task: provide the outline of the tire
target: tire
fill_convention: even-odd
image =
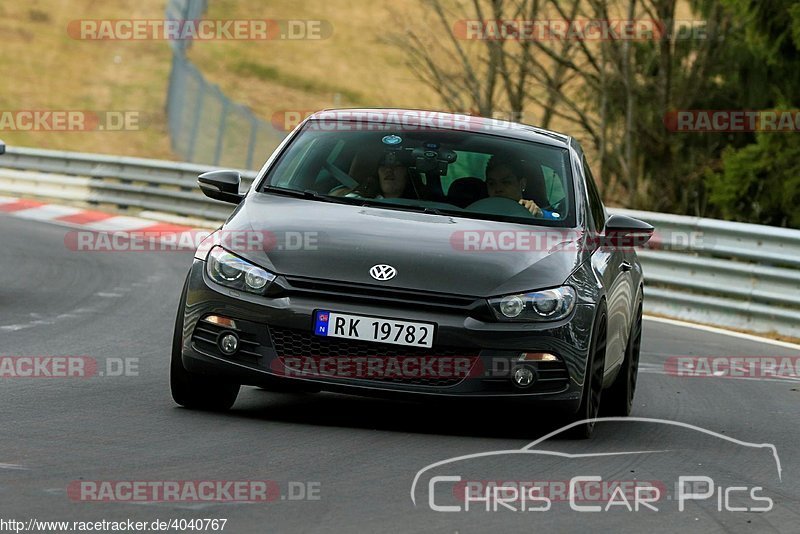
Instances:
[[[570,422],[588,419],[591,420],[572,427],[564,433],[569,439],[588,439],[592,437],[595,424],[593,420],[598,416],[603,385],[603,378],[605,362],[607,331],[607,313],[605,302],[602,302],[596,316],[592,334],[583,392],[580,406],[577,412],[571,417]]]
[[[631,326],[631,331],[625,351],[623,364],[612,386],[604,392],[603,415],[627,417],[631,412],[637,383],[640,355],[642,328],[642,297],[640,296],[637,303],[635,316]]]
[[[183,318],[188,282],[188,278],[184,286],[175,323],[173,338],[170,368],[170,384],[172,397],[176,403],[187,408],[208,411],[226,411],[232,407],[238,395],[240,388],[240,384],[233,384],[190,372],[185,369],[182,362],[182,334],[184,323]]]

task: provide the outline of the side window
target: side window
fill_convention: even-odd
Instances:
[[[546,165],[541,165],[542,173],[545,182],[546,194],[549,205],[554,206],[563,200],[566,195],[564,189],[563,180],[559,175],[556,170]]]
[[[589,204],[590,214],[594,222],[595,229],[600,232],[604,229],[606,216],[602,201],[599,193],[592,173],[585,156],[582,161],[586,178],[586,182]]]

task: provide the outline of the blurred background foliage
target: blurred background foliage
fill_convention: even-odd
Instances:
[[[680,109],[737,110],[797,110],[800,104],[800,3],[792,0],[412,0],[387,4],[358,1],[290,0],[209,0],[208,19],[320,19],[331,23],[333,35],[319,41],[208,41],[193,43],[188,57],[222,91],[268,121],[286,111],[306,111],[335,106],[417,107],[507,117],[577,136],[586,150],[606,200],[612,205],[800,228],[800,138],[797,133],[675,133],[665,127],[665,114]],[[7,144],[174,159],[163,115],[172,53],[165,41],[78,41],[67,36],[66,25],[74,19],[155,19],[164,17],[165,0],[30,0],[0,3],[0,35],[4,52],[0,57],[0,109],[135,110],[142,113],[142,129],[128,132],[0,132]],[[459,20],[502,19],[647,19],[660,21],[667,31],[661,39],[589,41],[553,40],[538,42],[458,39],[453,32]],[[686,21],[701,33],[673,40],[670,31]],[[273,147],[261,146],[258,153],[263,160]]]

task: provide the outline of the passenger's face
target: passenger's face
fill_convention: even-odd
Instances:
[[[399,165],[393,166],[385,165],[381,165],[378,170],[380,186],[383,196],[387,198],[397,198],[404,192],[407,184],[407,167]]]
[[[505,165],[500,165],[491,169],[488,173],[486,182],[489,196],[494,197],[503,197],[518,200],[522,198],[524,179],[514,175],[512,169]]]

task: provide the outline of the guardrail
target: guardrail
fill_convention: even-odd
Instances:
[[[800,338],[800,231],[788,229],[658,213],[611,208],[610,212],[626,214],[649,222],[657,228],[653,247],[639,251],[645,274],[646,292],[645,307],[648,312],[710,324],[759,332],[770,332]],[[10,147],[0,159],[0,193],[49,198],[100,205],[111,205],[120,210],[145,210],[171,216],[192,217],[218,223],[230,214],[232,205],[205,198],[196,185],[196,175],[216,168],[202,165],[113,156]],[[248,187],[257,174],[253,171],[243,171],[243,187]]]
[[[82,153],[8,147],[0,162],[0,191],[22,195],[77,201],[98,205],[109,204],[124,210],[132,208],[219,222],[224,221],[231,212],[231,204],[208,199],[198,189],[196,179],[198,174],[217,168],[196,164]],[[257,172],[242,170],[243,188],[249,187]]]
[[[760,332],[774,332],[800,339],[800,230],[633,210],[616,209],[611,211],[642,219],[657,227],[653,248],[640,250],[638,254],[644,270],[646,287],[646,306],[649,312],[705,323]]]

